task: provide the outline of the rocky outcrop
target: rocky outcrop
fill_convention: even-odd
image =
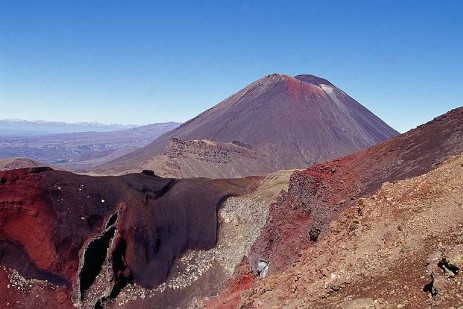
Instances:
[[[164,154],[155,157],[147,163],[147,166],[158,174],[164,177],[186,178],[191,177],[226,178],[238,178],[247,175],[261,175],[270,169],[275,169],[277,165],[275,161],[267,154],[246,144],[236,141],[229,143],[220,143],[207,140],[199,140],[183,141],[175,138],[170,141],[165,150]]]
[[[248,152],[250,148],[238,147],[227,147],[227,144],[218,144],[204,140],[183,141],[174,138],[168,145],[164,153],[169,159],[177,159],[181,157],[186,158],[184,157],[190,156],[195,159],[206,162],[219,163],[225,164],[231,162],[231,154],[245,154],[246,149]]]

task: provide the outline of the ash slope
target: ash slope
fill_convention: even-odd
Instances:
[[[250,145],[273,157],[278,169],[299,168],[318,162],[354,152],[394,136],[398,133],[345,93],[326,80],[310,75],[299,75],[294,77],[278,74],[271,74],[260,79],[172,131],[161,136],[158,140],[139,150],[104,165],[96,170],[101,173],[117,173],[143,168],[153,156],[162,154],[170,141],[175,138],[185,141],[194,140],[208,140],[227,143],[237,141]],[[276,170],[272,165],[267,171]]]
[[[390,140],[346,157],[315,165],[303,171],[296,171],[291,177],[288,191],[280,195],[278,202],[270,206],[266,224],[250,251],[248,258],[237,271],[227,290],[212,306],[218,306],[225,301],[233,302],[237,306],[246,306],[250,305],[243,295],[250,295],[242,291],[252,288],[255,282],[257,263],[261,260],[270,261],[269,274],[277,276],[281,273],[287,271],[301,259],[302,253],[307,250],[325,260],[324,252],[313,246],[329,234],[330,223],[345,209],[356,208],[358,198],[369,197],[386,182],[393,182],[425,174],[439,166],[449,157],[462,154],[463,148],[463,108],[458,108],[443,115],[426,124]],[[354,220],[349,228],[355,230],[361,226]],[[433,184],[428,184],[426,190],[433,190]],[[331,276],[327,271],[320,276]],[[456,192],[462,198],[461,190]],[[334,292],[339,287],[333,287]],[[326,255],[328,262],[330,257]]]

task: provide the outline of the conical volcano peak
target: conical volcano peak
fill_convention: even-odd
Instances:
[[[264,76],[250,86],[260,85],[258,86],[266,85],[268,86],[280,83],[281,82],[289,83],[295,86],[299,82],[312,85],[319,87],[322,85],[326,85],[334,87],[334,85],[326,79],[318,77],[314,75],[307,74],[303,74],[297,75],[293,77],[285,74],[277,73],[273,73]]]
[[[291,79],[291,77],[287,75],[278,73],[274,73],[266,75],[264,77],[260,78],[257,82],[263,83],[266,84],[274,83]]]
[[[372,145],[396,135],[398,133],[353,99],[326,80],[312,75],[300,75],[293,77],[282,74],[274,73],[262,77],[174,130],[167,133],[151,144],[139,150],[99,168],[105,170],[126,172],[142,168],[156,170],[157,166],[152,157],[163,155],[168,144],[174,137],[183,141],[198,140],[208,140],[221,143],[229,143],[236,140],[251,146],[258,150],[266,158],[272,158],[265,172],[270,172],[279,169],[301,168],[314,163],[341,156]],[[209,160],[206,167],[202,158],[199,164],[191,163],[195,168],[201,166],[205,173],[190,174],[193,177],[210,175],[214,169],[220,173],[218,165]],[[232,166],[221,166],[232,171],[239,164],[249,171],[253,170],[254,166],[246,165],[247,160],[239,160]],[[249,173],[232,174],[238,177],[253,175]],[[242,152],[239,158],[243,158],[249,154]],[[219,177],[224,174],[215,174]]]
[[[250,84],[242,90],[248,93],[252,93],[253,97],[257,96],[272,89],[279,85],[286,85],[288,81],[296,79],[287,75],[282,74],[278,73],[273,73],[264,76],[254,82]]]
[[[327,80],[323,78],[318,77],[313,75],[307,74],[300,74],[302,75],[297,75],[293,78],[295,78],[303,82],[312,84],[318,86],[319,86],[322,84],[333,86],[334,86],[332,83]]]
[[[273,74],[269,74],[264,77],[264,79],[268,79],[279,80],[286,79],[290,76],[284,75],[286,74],[276,73],[271,73]]]

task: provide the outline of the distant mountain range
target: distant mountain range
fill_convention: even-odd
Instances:
[[[234,94],[143,148],[97,168],[95,172],[105,174],[135,172],[144,169],[151,169],[161,176],[190,177],[202,176],[209,177],[239,177],[265,173],[281,169],[303,168],[315,163],[341,156],[368,147],[399,134],[371,112],[341,90],[325,79],[310,75],[300,75],[293,77],[281,74],[270,74],[256,81]],[[173,139],[185,143],[180,156],[169,156]],[[198,149],[206,144],[208,148],[207,155],[202,156],[197,154],[205,151]],[[259,163],[253,166],[243,156]],[[188,141],[203,140],[203,143],[188,143]],[[244,170],[242,161],[247,161],[248,165]],[[246,145],[237,152],[237,145]],[[219,172],[212,176],[214,170]]]
[[[146,145],[153,141],[163,134],[177,127],[180,123],[168,122],[108,132],[80,132],[40,135],[24,135],[20,136],[0,135],[0,158],[8,158],[23,157],[32,159],[57,166],[74,171],[93,167],[115,159]],[[87,126],[82,126],[86,128],[91,128]]]
[[[0,135],[18,136],[17,135],[23,136],[54,134],[80,132],[106,132],[118,130],[127,129],[138,127],[137,125],[109,124],[105,124],[94,122],[66,123],[67,122],[37,121],[33,121],[10,119],[6,119],[4,120],[0,120]]]

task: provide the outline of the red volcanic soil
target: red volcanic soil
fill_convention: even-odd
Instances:
[[[5,268],[0,270],[0,294],[3,307],[18,300],[23,304],[30,304],[37,308],[40,304],[58,307],[70,307],[72,301],[85,301],[87,291],[92,287],[105,262],[110,264],[112,271],[111,281],[104,288],[100,304],[108,297],[115,297],[120,289],[128,282],[133,282],[145,287],[155,287],[166,279],[173,261],[188,249],[207,249],[215,246],[217,235],[217,209],[225,197],[242,194],[251,188],[258,178],[250,178],[238,180],[215,180],[201,179],[181,180],[160,178],[147,171],[141,174],[132,174],[119,177],[91,177],[43,168],[31,168],[0,172],[0,262]],[[25,279],[39,279],[41,283],[27,283]],[[25,287],[21,289],[21,281]]]
[[[250,256],[237,271],[235,279],[231,281],[227,292],[217,299],[219,304],[224,299],[234,300],[240,288],[246,289],[249,285],[249,276],[256,273],[257,263],[262,260],[269,262],[269,274],[283,271],[299,259],[301,250],[308,247],[322,237],[327,225],[342,209],[352,204],[358,197],[367,196],[376,190],[385,182],[391,182],[423,174],[433,169],[450,156],[460,154],[463,150],[463,108],[458,108],[447,113],[420,127],[380,144],[346,157],[315,165],[305,170],[293,173],[290,182],[288,192],[280,195],[279,200],[271,206],[267,222],[260,236],[252,247]]]
[[[311,81],[307,81],[303,79],[304,75],[294,77],[286,80],[287,93],[292,97],[300,99],[304,97],[304,95],[311,93],[312,94],[321,96],[324,95],[323,90],[318,86],[322,83],[329,86],[333,87],[333,85],[327,81],[322,79],[317,81],[314,77]]]

